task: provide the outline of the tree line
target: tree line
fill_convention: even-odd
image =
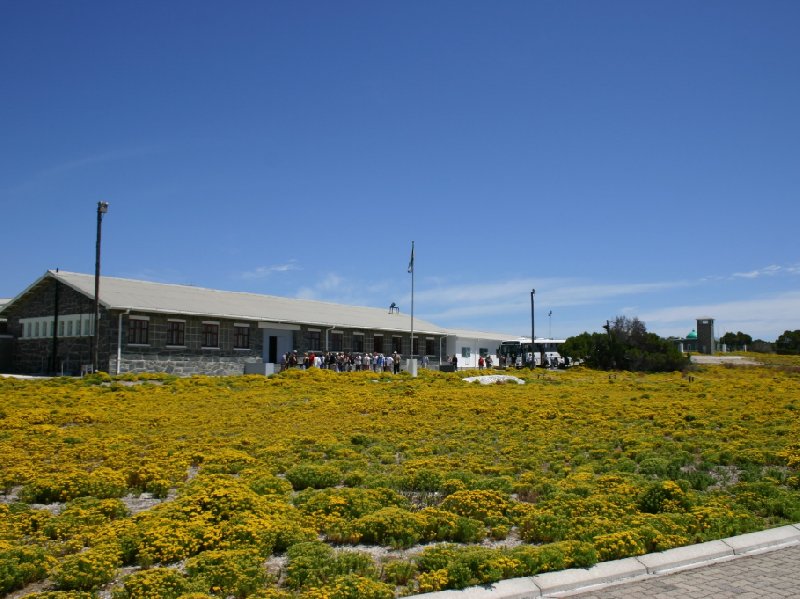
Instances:
[[[619,370],[657,372],[663,372],[683,370],[689,365],[689,358],[681,352],[673,340],[663,338],[646,330],[645,323],[635,317],[618,316],[612,321],[607,321],[603,328],[606,332],[584,333],[568,338],[560,350],[562,354],[576,360],[582,360],[588,367],[604,370]],[[735,333],[727,332],[718,340],[734,351],[745,350],[784,354],[800,354],[800,330],[791,331],[787,330],[772,344],[758,339],[754,341],[751,336],[740,331]]]

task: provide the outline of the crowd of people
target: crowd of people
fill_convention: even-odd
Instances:
[[[380,352],[366,353],[325,352],[317,353],[313,351],[306,352],[301,355],[295,350],[282,355],[280,359],[280,371],[292,368],[318,368],[332,370],[338,372],[370,371],[377,372],[391,372],[397,375],[401,370],[401,355],[396,352],[386,355]],[[419,361],[421,368],[426,368],[428,364],[428,356],[422,356]]]

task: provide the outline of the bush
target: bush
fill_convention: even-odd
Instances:
[[[645,490],[639,498],[638,503],[639,510],[643,512],[655,514],[663,512],[671,512],[686,511],[690,506],[690,501],[682,488],[676,483],[672,481],[665,481],[660,483],[654,484]]]
[[[371,544],[389,545],[396,548],[412,547],[422,539],[425,523],[424,517],[397,507],[388,507],[362,517],[353,522],[353,528],[360,536],[364,543]]]
[[[337,577],[328,584],[318,588],[310,589],[301,595],[302,599],[394,599],[395,595],[394,588],[384,583],[369,578],[365,578],[354,574],[349,574]]]
[[[16,589],[21,588],[30,583],[45,578],[47,571],[47,559],[44,549],[34,546],[18,547],[0,548],[0,593],[4,594]]]
[[[130,575],[123,581],[123,589],[114,591],[114,599],[175,599],[183,594],[187,588],[187,582],[184,576],[175,570],[166,568],[152,568],[154,569],[143,570]]]
[[[77,554],[67,555],[55,569],[52,576],[58,588],[64,590],[92,591],[112,580],[116,574],[116,570],[121,563],[120,555],[116,548],[108,547],[94,547]]]
[[[291,484],[294,490],[301,490],[309,488],[318,489],[336,486],[341,480],[342,474],[337,468],[327,465],[317,465],[301,464],[293,468],[286,472],[286,478]]]
[[[309,586],[319,586],[327,580],[329,574],[328,569],[333,560],[334,550],[324,543],[317,541],[297,543],[287,550],[288,563],[286,567],[286,575],[285,584],[291,589],[299,589]]]
[[[266,584],[268,577],[263,565],[263,560],[256,550],[240,550],[218,551],[214,550],[204,552],[188,560],[186,564],[186,572],[190,577],[201,579],[206,589],[215,593],[220,593],[226,596],[245,597]]]
[[[476,543],[485,537],[485,525],[478,520],[457,515],[450,512],[435,508],[426,508],[418,513],[424,518],[423,540],[428,542],[439,541],[448,541],[464,543]]]
[[[485,490],[466,490],[455,492],[445,498],[441,504],[441,509],[466,517],[481,521],[489,526],[504,525],[510,524],[507,516],[511,506],[510,502],[499,491]]]

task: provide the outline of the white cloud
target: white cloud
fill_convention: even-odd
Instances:
[[[271,276],[272,274],[296,270],[300,270],[300,267],[293,261],[288,262],[290,263],[268,266],[260,266],[248,271],[246,271],[238,274],[239,278],[247,280],[262,279]]]
[[[776,265],[774,264],[762,268],[744,272],[736,272],[731,276],[734,278],[754,279],[765,276],[773,276],[785,273],[790,274],[800,274],[800,265],[795,264],[787,266]]]

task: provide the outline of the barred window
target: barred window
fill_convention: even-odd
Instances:
[[[354,352],[359,352],[359,353],[364,351],[364,335],[353,335],[352,342]]]
[[[168,321],[167,326],[167,345],[181,346],[185,345],[185,322],[181,321]]]
[[[343,333],[339,332],[331,333],[330,339],[331,343],[331,350],[334,351],[339,352],[343,351],[344,346],[343,337]]]
[[[149,343],[149,321],[141,319],[129,319],[128,326],[128,344],[139,344],[144,345]]]
[[[306,335],[307,345],[307,349],[317,351],[321,350],[321,335],[320,331],[307,331]]]
[[[215,348],[219,347],[219,324],[213,323],[203,323],[202,334],[202,347]]]
[[[234,348],[241,349],[249,349],[250,343],[250,330],[249,326],[234,325]]]

